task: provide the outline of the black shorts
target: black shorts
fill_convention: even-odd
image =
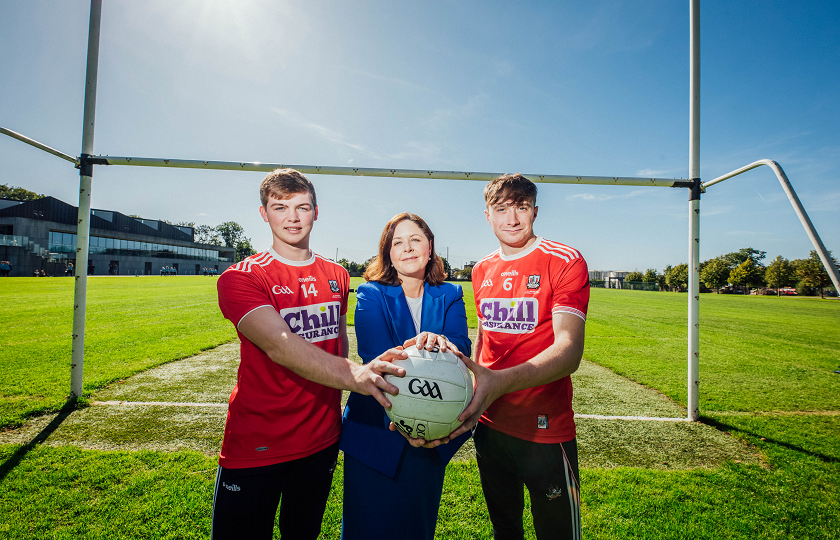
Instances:
[[[319,534],[338,454],[338,442],[329,447],[304,458],[268,466],[237,469],[219,467],[214,491],[211,540],[242,539],[271,539],[278,503],[280,507],[278,526],[283,540],[315,540]]]
[[[578,463],[576,439],[565,443],[551,444],[535,443],[504,434],[479,422],[474,435],[477,462],[484,494],[493,528],[493,540],[523,540],[524,485],[529,491],[535,531],[538,539],[567,539],[576,540],[581,537]]]

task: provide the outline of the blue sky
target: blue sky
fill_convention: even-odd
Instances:
[[[488,2],[240,1],[104,1],[94,150],[96,154],[352,166],[584,175],[688,177],[689,1]],[[701,176],[705,181],[761,158],[776,159],[784,168],[827,247],[840,256],[840,4],[827,1],[706,1],[701,3]],[[0,124],[75,156],[80,152],[89,3],[84,1],[57,0],[0,3]],[[362,261],[374,253],[384,222],[401,210],[423,215],[435,232],[438,250],[457,266],[491,252],[497,244],[483,215],[483,183],[471,182],[314,176],[321,211],[311,244],[319,253]],[[537,233],[580,249],[593,269],[643,270],[688,261],[687,191],[683,189],[540,185]],[[92,206],[155,219],[204,223],[240,222],[258,250],[270,245],[270,233],[257,212],[260,173],[96,167]],[[701,259],[749,246],[792,259],[806,257],[812,246],[770,169],[761,168],[711,188],[701,201]],[[78,173],[70,164],[7,137],[0,137],[1,182],[21,186],[78,204]]]

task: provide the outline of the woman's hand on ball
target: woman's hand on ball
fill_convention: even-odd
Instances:
[[[409,436],[401,430],[392,422],[389,425],[389,430],[399,432],[402,436],[406,438],[411,446],[416,447],[433,448],[449,442],[450,437],[428,441],[423,438],[413,438]]]
[[[406,347],[416,346],[418,350],[421,349],[425,349],[430,351],[437,347],[442,351],[450,350],[456,353],[459,352],[457,347],[445,337],[446,336],[424,331],[419,334],[414,338],[405,341],[403,346]]]

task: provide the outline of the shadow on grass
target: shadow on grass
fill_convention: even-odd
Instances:
[[[724,423],[709,417],[701,416],[700,421],[705,424],[725,432],[739,432],[760,439],[764,442],[773,444],[810,456],[814,457],[826,463],[840,463],[839,458],[808,450],[796,445],[764,436],[760,433],[756,433],[745,428]]]
[[[55,418],[30,441],[21,447],[4,462],[0,466],[0,482],[21,462],[26,455],[38,445],[45,441],[63,422],[69,415],[77,409],[78,403],[76,397],[72,397],[64,404]]]

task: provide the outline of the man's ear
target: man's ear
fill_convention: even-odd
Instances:
[[[261,216],[266,223],[268,223],[268,218],[266,210],[264,206],[260,205],[259,210],[259,212]]]
[[[485,208],[484,213],[487,221],[490,223],[489,212],[487,208]]]
[[[318,217],[318,207],[316,204],[315,208],[314,217],[313,221],[317,221]]]
[[[536,220],[538,212],[538,206],[535,206],[534,209],[534,220]]]

